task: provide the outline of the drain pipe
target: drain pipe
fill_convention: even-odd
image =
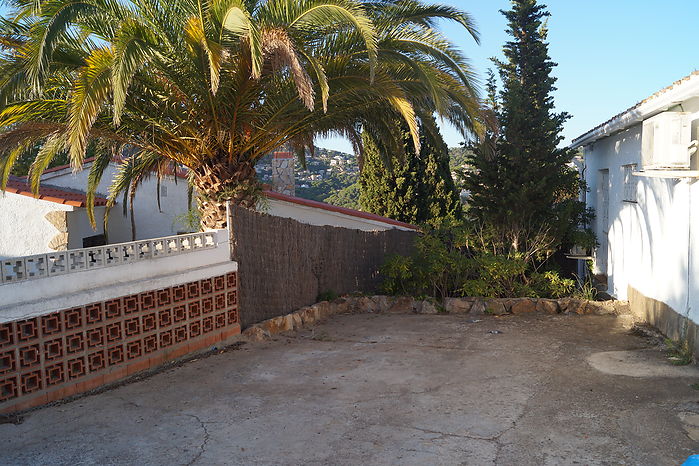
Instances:
[[[687,183],[688,189],[688,233],[687,256],[687,286],[685,312],[680,333],[680,341],[682,342],[686,341],[688,335],[689,321],[689,316],[691,312],[691,288],[692,266],[692,193],[691,189],[696,179],[690,178]]]

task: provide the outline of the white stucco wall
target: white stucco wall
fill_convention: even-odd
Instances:
[[[287,218],[291,218],[301,223],[320,226],[331,226],[368,231],[380,231],[387,230],[392,228],[411,231],[411,229],[374,220],[349,215],[313,207],[306,206],[276,199],[268,199],[261,204],[259,209],[263,212],[272,215]]]
[[[176,217],[187,212],[187,181],[179,178],[176,183],[174,177],[166,177],[161,183],[168,193],[161,196],[161,212],[158,208],[156,189],[158,183],[154,175],[143,182],[136,194],[134,202],[134,210],[136,226],[136,240],[146,239],[174,235],[183,230],[183,226],[174,224]],[[118,203],[111,211],[108,229],[108,237],[109,243],[132,241],[130,218],[123,216],[123,209],[120,199]],[[88,168],[74,174],[70,168],[48,173],[42,177],[42,181],[53,185],[86,191],[87,186]],[[111,164],[104,174],[97,191],[105,198],[108,193],[108,189],[117,170],[117,164]]]
[[[68,211],[71,215],[74,207],[36,199],[31,197],[12,193],[0,193],[0,258],[38,254],[51,251],[48,244],[51,239],[60,232],[44,217],[48,213],[54,211]]]
[[[608,274],[608,292],[619,299],[626,299],[629,285],[647,297],[663,302],[679,313],[699,323],[699,246],[699,183],[694,179],[673,179],[633,176],[632,181],[636,189],[637,203],[624,202],[624,165],[635,163],[641,168],[641,125],[638,124],[622,132],[600,140],[584,148],[585,162],[585,177],[591,191],[587,196],[587,204],[594,208],[599,219],[601,210],[597,193],[600,170],[609,169],[609,227],[606,271],[598,263],[596,272]],[[699,101],[684,102],[683,110],[693,112],[699,110]],[[599,239],[603,234],[600,222],[596,220],[595,229]]]

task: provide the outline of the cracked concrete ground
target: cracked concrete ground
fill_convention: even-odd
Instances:
[[[630,351],[637,355],[631,364],[666,366],[663,353],[639,337],[630,335],[611,316],[534,316],[484,317],[482,322],[471,323],[472,316],[427,315],[342,315],[309,330],[187,363],[130,385],[30,413],[21,425],[0,424],[0,461],[4,464],[203,464],[465,464],[469,465],[610,464],[677,465],[699,448],[684,420],[699,417],[699,393],[690,386],[699,380],[697,368],[666,372],[642,372],[642,377],[616,374],[613,361],[627,364],[611,352]],[[610,354],[612,363],[599,363],[599,353]]]

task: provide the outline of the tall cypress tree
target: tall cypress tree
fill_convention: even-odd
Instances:
[[[359,181],[360,185],[360,206],[366,211],[409,223],[419,224],[447,217],[461,217],[461,202],[450,171],[448,147],[439,134],[430,137],[422,125],[420,129],[421,152],[416,155],[410,135],[405,131],[404,144],[405,154],[382,154],[377,144],[365,134],[363,135],[364,153],[364,161]]]
[[[474,154],[470,161],[473,169],[466,177],[465,186],[470,192],[470,213],[499,233],[514,251],[525,249],[544,230],[558,247],[569,242],[577,225],[585,215],[584,206],[577,199],[579,184],[577,172],[569,166],[574,154],[572,150],[561,146],[563,124],[570,116],[566,113],[555,113],[552,94],[556,78],[550,74],[556,65],[548,56],[547,31],[544,21],[550,14],[535,0],[512,0],[512,10],[500,12],[508,19],[508,32],[514,38],[503,46],[505,61],[496,61],[503,89],[496,97],[494,77],[490,77],[488,84],[490,113],[496,116],[497,123],[473,149]]]

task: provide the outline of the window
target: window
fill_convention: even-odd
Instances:
[[[637,203],[637,178],[632,174],[637,168],[637,164],[629,164],[623,166],[624,184],[623,201],[626,202]]]
[[[83,248],[86,248],[106,245],[106,238],[104,234],[100,234],[92,236],[83,238],[82,243],[83,241]]]

